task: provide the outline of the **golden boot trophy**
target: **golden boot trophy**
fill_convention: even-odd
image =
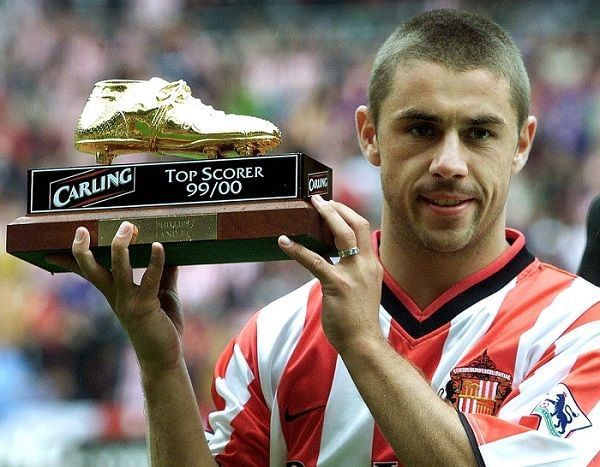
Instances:
[[[80,151],[95,154],[98,163],[109,164],[116,155],[125,153],[148,152],[169,155],[178,155],[193,158],[213,158],[233,152],[241,156],[250,156],[264,153],[280,144],[281,134],[277,127],[268,121],[255,117],[227,114],[202,103],[199,99],[192,97],[190,87],[182,80],[171,83],[156,77],[147,81],[135,80],[109,80],[96,83],[82,113],[75,132],[75,146]]]
[[[132,267],[146,267],[154,240],[164,243],[167,264],[176,265],[289,259],[277,246],[277,237],[284,234],[322,254],[334,253],[333,238],[308,200],[314,193],[330,199],[332,191],[332,169],[301,153],[269,155],[263,154],[281,144],[281,132],[272,123],[256,117],[228,114],[205,104],[193,97],[189,86],[181,80],[170,83],[160,78],[146,80],[105,80],[95,84],[75,129],[75,147],[82,152],[93,154],[100,165],[75,167],[30,169],[28,173],[28,213],[7,226],[6,251],[51,272],[61,272],[61,268],[46,261],[48,254],[70,253],[74,232],[81,224],[91,232],[91,249],[100,263],[110,267],[110,243],[121,222],[126,220],[136,225],[137,237],[130,249]],[[185,157],[183,161],[118,164],[111,164],[118,155],[141,152]]]

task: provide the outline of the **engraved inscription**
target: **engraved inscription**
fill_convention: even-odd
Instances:
[[[130,219],[121,219],[99,220],[98,225],[98,246],[109,246],[121,222],[127,220],[135,225],[138,229],[138,236],[135,244],[150,244],[155,241],[166,243],[190,241],[213,240],[217,238],[217,214],[201,214],[201,215],[153,217]]]
[[[187,241],[192,240],[194,232],[194,219],[187,218],[189,219],[159,219],[155,221],[155,228],[156,236],[158,241]]]

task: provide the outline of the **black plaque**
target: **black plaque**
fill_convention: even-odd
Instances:
[[[175,162],[150,163],[43,169],[30,169],[28,175],[28,214],[88,210],[161,206],[175,205],[180,206],[201,204],[241,202],[302,198],[307,199],[315,193],[330,198],[331,180],[331,169],[304,154],[288,154],[256,157]]]

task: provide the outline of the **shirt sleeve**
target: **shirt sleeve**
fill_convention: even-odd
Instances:
[[[538,363],[528,372],[527,376],[512,392],[499,410],[497,416],[477,413],[468,413],[461,416],[475,452],[486,466],[506,465],[508,458],[511,466],[547,465],[560,466],[600,466],[600,386],[598,382],[600,374],[600,320],[589,313],[570,327],[544,354]],[[595,305],[595,315],[599,315],[600,308]]]
[[[269,430],[270,412],[263,397],[258,377],[256,347],[256,317],[253,317],[238,336],[230,342],[219,358],[216,365],[212,390],[213,399],[216,409],[208,418],[209,430],[206,435],[210,449],[216,461],[223,466],[256,465],[269,465]]]

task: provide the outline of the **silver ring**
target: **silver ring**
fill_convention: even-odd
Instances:
[[[357,255],[360,251],[358,247],[353,247],[348,249],[342,250],[338,250],[337,254],[339,258],[349,257],[352,256]]]

